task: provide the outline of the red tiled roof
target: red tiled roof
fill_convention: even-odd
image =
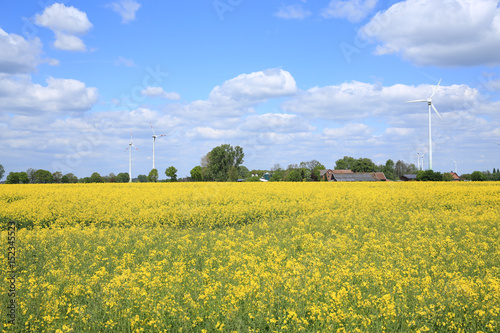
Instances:
[[[352,174],[353,172],[354,171],[348,170],[332,170],[334,174]]]

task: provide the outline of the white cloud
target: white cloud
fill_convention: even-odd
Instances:
[[[297,89],[295,80],[290,73],[281,69],[271,69],[269,70],[256,72],[248,74],[242,74],[225,82],[220,86],[215,87],[210,94],[209,100],[214,103],[225,104],[230,101],[249,102],[251,103],[268,99],[278,97],[294,94]]]
[[[426,0],[407,0],[393,5],[387,11],[378,13],[359,31],[364,38],[376,40],[380,43],[374,53],[380,55],[397,53],[405,59],[420,66],[457,66],[500,65],[500,57],[498,50],[500,46],[500,10],[497,0],[450,0],[445,2]]]
[[[359,22],[370,14],[377,4],[378,0],[343,0],[345,1],[337,0],[331,0],[327,8],[322,9],[322,16],[326,18],[345,18],[351,22]]]
[[[436,86],[428,85],[410,86],[398,84],[387,87],[383,87],[373,84],[354,81],[334,86],[320,87],[315,87],[305,91],[301,91],[293,98],[283,104],[283,109],[289,112],[297,113],[305,116],[340,121],[350,121],[370,117],[392,117],[419,112],[420,108],[425,110],[425,105],[418,105],[404,103],[405,101],[428,98]],[[480,95],[478,91],[465,85],[440,86],[433,99],[440,113],[450,110],[472,109],[480,103]]]
[[[97,100],[97,88],[87,88],[84,83],[80,81],[71,79],[62,79],[50,77],[46,80],[47,86],[32,83],[30,77],[26,75],[18,76],[0,75],[0,109],[6,112],[29,115],[36,115],[44,112],[63,113],[88,111]]]
[[[141,6],[140,4],[135,1],[129,0],[121,0],[117,2],[113,2],[107,5],[110,8],[117,13],[122,17],[122,23],[127,23],[136,19],[135,15],[137,11]]]
[[[165,92],[162,87],[154,87],[148,86],[147,88],[141,91],[141,95],[145,96],[154,97],[164,98],[170,100],[180,100],[180,97],[181,98],[179,94],[175,92]]]
[[[88,19],[87,14],[71,6],[67,8],[64,4],[56,3],[51,6],[46,8],[45,8],[43,13],[35,15],[35,22],[39,25],[50,29],[55,33],[56,39],[53,46],[58,49],[74,51],[85,51],[85,46],[82,40],[74,35],[86,34],[92,26],[92,25]]]
[[[36,38],[29,40],[24,39],[23,37],[16,34],[9,34],[0,28],[0,73],[7,73],[12,74],[32,72],[42,60],[40,57],[42,50],[42,44],[39,38]]]
[[[73,35],[69,35],[62,32],[55,32],[56,38],[54,42],[54,46],[58,49],[69,51],[80,51],[82,52],[86,50],[86,47],[84,43],[80,38]]]
[[[176,112],[189,115],[193,117],[205,119],[215,117],[237,117],[254,112],[253,107],[258,104],[262,103],[271,98],[277,98],[294,94],[297,90],[296,83],[294,79],[290,73],[281,69],[268,69],[270,70],[261,71],[248,74],[242,74],[225,82],[221,85],[216,87],[211,91],[207,100],[200,100],[192,102],[174,111]]]
[[[286,19],[297,19],[301,20],[313,14],[308,10],[304,9],[301,4],[298,4],[294,5],[282,6],[276,14],[275,12],[275,16]]]

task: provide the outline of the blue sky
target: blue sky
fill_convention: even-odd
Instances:
[[[156,165],[162,176],[168,166],[174,165],[182,178],[214,147],[224,143],[243,146],[245,154],[244,165],[251,169],[269,169],[278,162],[282,167],[314,159],[331,168],[342,156],[367,157],[382,165],[388,158],[417,164],[417,151],[424,154],[424,168],[428,167],[428,116],[426,103],[406,104],[408,100],[428,98],[441,78],[442,82],[432,100],[443,119],[432,113],[433,169],[442,172],[454,170],[456,160],[459,174],[500,168],[500,75],[500,2],[492,0],[450,0],[445,2],[425,0],[389,1],[376,0],[274,1],[223,0],[182,2],[178,1],[41,1],[17,2],[0,0],[0,162],[7,172],[34,168],[86,176],[96,171],[103,175],[128,171],[128,143],[133,129],[133,143],[141,150],[133,152],[133,176],[148,174],[152,167],[152,123],[157,134],[167,135],[156,140]]]

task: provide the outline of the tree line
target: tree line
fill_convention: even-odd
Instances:
[[[177,179],[177,169],[173,166],[169,166],[165,171],[165,175],[169,178],[163,182],[192,181],[216,181],[220,182],[231,181],[259,181],[265,174],[269,174],[269,181],[324,181],[320,174],[320,170],[328,169],[322,164],[316,160],[314,160],[292,164],[283,169],[278,163],[268,170],[250,170],[242,164],[244,160],[243,148],[239,146],[233,147],[227,143],[214,148],[201,158],[200,165],[194,167],[190,172],[190,177]],[[403,175],[416,174],[417,181],[449,181],[453,180],[451,173],[441,173],[430,170],[419,171],[415,165],[399,160],[395,162],[389,158],[385,164],[377,165],[369,158],[354,158],[350,156],[345,156],[335,162],[334,170],[350,170],[354,172],[383,172],[388,180],[399,180]],[[130,179],[128,173],[121,173],[102,176],[95,171],[90,177],[77,178],[73,173],[63,174],[58,171],[52,173],[46,170],[31,168],[24,172],[11,172],[7,175],[5,183],[10,184],[24,184],[33,183],[37,184],[58,183],[127,183]],[[500,181],[500,169],[494,168],[492,172],[488,171],[475,171],[471,174],[461,174],[461,180],[484,181]],[[159,182],[159,174],[157,169],[152,169],[148,175],[138,175],[135,181],[140,182]],[[3,178],[5,171],[2,165],[0,165],[0,181]]]

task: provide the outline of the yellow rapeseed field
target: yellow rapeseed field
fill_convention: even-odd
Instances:
[[[10,300],[6,292],[0,292],[0,313],[4,331],[49,332],[431,332],[500,332],[500,183],[317,183],[177,183],[141,184],[0,185],[1,271],[3,290],[7,290],[10,283],[7,264],[7,227],[9,220],[16,220],[16,322],[8,324],[6,310]]]

